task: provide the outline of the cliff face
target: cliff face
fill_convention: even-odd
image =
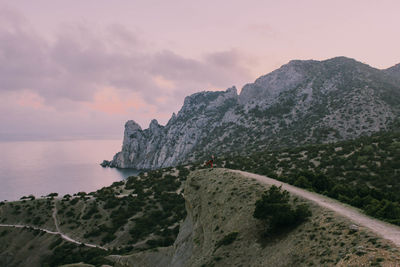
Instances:
[[[110,167],[149,169],[175,165],[182,162],[195,159],[194,152],[201,141],[205,140],[210,131],[222,126],[225,123],[236,119],[229,116],[229,111],[234,110],[237,105],[238,99],[237,91],[234,87],[222,92],[200,92],[185,98],[184,105],[177,115],[174,114],[166,126],[160,126],[156,120],[151,121],[148,129],[142,130],[140,126],[133,121],[128,121],[125,125],[124,137],[122,151],[116,154],[110,163]]]
[[[197,159],[204,159],[213,154],[249,152],[259,149],[276,148],[311,143],[323,143],[349,139],[383,130],[389,129],[400,115],[400,86],[398,80],[398,66],[384,70],[378,70],[349,58],[340,57],[324,61],[292,61],[267,75],[260,77],[253,83],[245,85],[239,96],[235,87],[219,92],[202,92],[186,97],[183,106],[176,116],[175,113],[166,125],[161,127],[154,119],[148,129],[143,130],[133,120],[126,123],[122,151],[117,153],[109,166],[124,168],[151,169],[175,165]]]

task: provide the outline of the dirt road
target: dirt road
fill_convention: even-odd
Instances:
[[[313,193],[279,181],[268,177],[246,172],[237,170],[232,170],[232,172],[239,173],[246,177],[253,178],[259,181],[259,182],[271,185],[282,186],[282,189],[289,191],[289,192],[314,202],[321,206],[336,212],[337,213],[348,218],[358,225],[368,228],[383,238],[391,241],[398,247],[400,247],[400,227],[386,223],[376,219],[367,216],[355,208],[349,206],[332,199],[319,194]]]

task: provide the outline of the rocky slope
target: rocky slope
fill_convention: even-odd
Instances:
[[[313,215],[309,220],[291,231],[273,237],[261,238],[263,227],[260,222],[252,217],[255,206],[255,201],[260,197],[266,186],[224,169],[192,171],[185,185],[185,195],[187,215],[185,221],[181,224],[178,236],[173,246],[155,251],[147,251],[125,256],[109,256],[108,258],[114,261],[116,266],[212,266],[372,266],[391,266],[400,260],[400,254],[397,248],[391,243],[378,237],[366,228],[353,225],[354,223],[331,211],[301,199],[297,202],[307,202],[311,207]],[[232,234],[236,237],[228,244],[220,241]]]
[[[123,168],[152,169],[175,165],[194,160],[203,159],[213,154],[248,152],[262,148],[266,149],[293,146],[309,143],[321,143],[345,140],[391,128],[400,114],[400,77],[399,64],[386,70],[379,70],[349,58],[339,57],[323,61],[303,61],[295,60],[243,87],[239,96],[235,87],[220,92],[202,92],[186,97],[183,106],[176,116],[175,113],[165,126],[159,125],[156,120],[152,121],[148,129],[143,129],[133,121],[126,122],[122,151],[116,154],[112,161],[104,161],[102,165]]]

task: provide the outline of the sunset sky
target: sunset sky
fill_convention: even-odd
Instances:
[[[241,1],[229,0],[200,1],[154,0],[143,1],[123,0],[0,0],[0,140],[60,139],[65,138],[122,138],[123,126],[128,119],[133,119],[145,129],[153,118],[165,125],[172,113],[178,111],[186,95],[205,90],[223,90],[235,84],[239,90],[244,85],[294,59],[312,59],[321,60],[337,56],[347,56],[381,69],[400,63],[400,1],[344,0]]]

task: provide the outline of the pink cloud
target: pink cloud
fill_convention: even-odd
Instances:
[[[30,91],[22,91],[17,95],[15,100],[16,104],[22,107],[25,107],[37,109],[47,109],[49,108],[44,105],[44,100],[42,97],[35,93]]]
[[[138,93],[132,92],[128,92],[122,98],[118,89],[110,87],[104,87],[95,93],[94,97],[92,102],[86,102],[86,106],[93,110],[103,112],[109,114],[121,114],[119,115],[129,114],[133,110],[141,110],[148,106],[143,100]]]
[[[176,83],[175,85],[174,81],[167,79],[160,75],[155,75],[157,76],[154,76],[153,80],[156,85],[161,88],[172,89],[176,88]]]

